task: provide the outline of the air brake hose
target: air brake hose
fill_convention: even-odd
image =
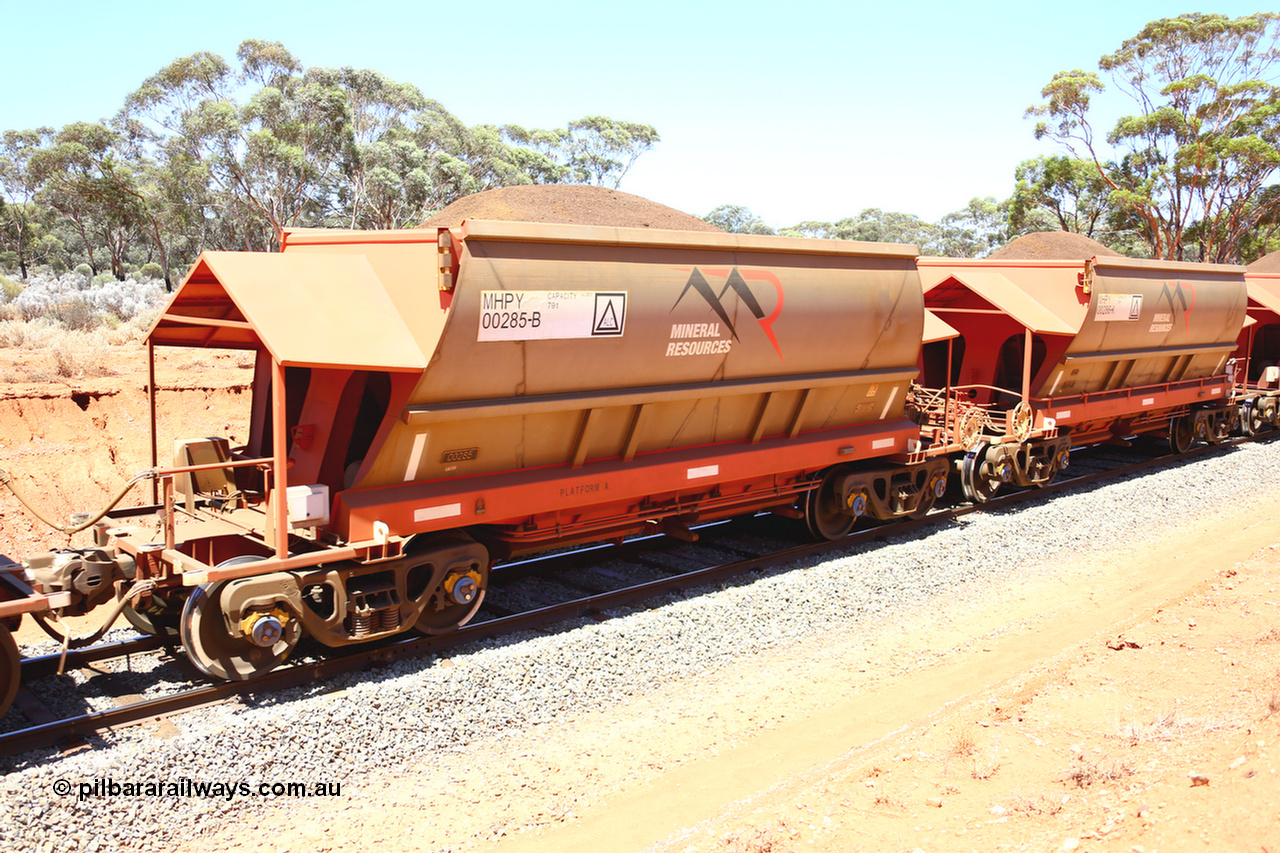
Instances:
[[[140,582],[113,603],[102,624],[94,634],[82,638],[72,639],[69,631],[55,630],[40,612],[32,612],[32,617],[45,632],[56,641],[63,644],[57,674],[62,675],[68,649],[85,647],[99,640],[114,624],[130,601],[145,593],[150,592],[156,585],[154,580],[149,579]],[[55,610],[52,614],[54,622],[60,622],[59,612]]]
[[[131,488],[142,480],[153,479],[157,476],[155,469],[146,469],[135,474],[120,490],[105,508],[82,523],[77,525],[62,526],[51,521],[39,512],[22,494],[16,487],[10,474],[7,470],[0,468],[0,483],[7,487],[22,505],[38,519],[57,532],[70,535],[83,531],[96,523],[119,504]]]

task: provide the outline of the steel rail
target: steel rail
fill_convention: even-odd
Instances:
[[[115,660],[177,644],[177,637],[140,636],[135,638],[104,643],[79,649],[68,649],[65,658],[64,670],[81,669],[93,663]],[[63,661],[61,652],[21,659],[21,680],[24,684],[35,679],[56,674]]]
[[[1184,454],[1168,454],[1073,477],[1062,476],[1046,486],[998,495],[988,502],[938,509],[919,519],[903,519],[863,528],[837,540],[806,543],[746,559],[692,570],[472,624],[446,635],[387,640],[345,650],[317,661],[287,665],[251,680],[204,685],[187,691],[0,734],[0,758],[57,745],[68,738],[105,731],[213,704],[243,694],[269,694],[405,658],[417,657],[523,631],[540,630],[565,621],[655,598],[664,594],[700,586],[753,571],[856,546],[866,541],[885,540],[972,513],[1021,505],[1047,496],[1062,489],[1118,479],[1172,460],[1191,460],[1256,438],[1245,437],[1193,448]],[[629,541],[620,545],[601,546],[526,561],[547,564],[558,556],[581,562],[583,552],[614,556],[617,550],[642,543]],[[107,660],[109,646],[82,649],[80,653],[102,651],[94,660]],[[53,655],[32,659],[46,668]],[[1280,434],[1274,432],[1260,438],[1267,441]],[[652,537],[669,543],[669,537]]]

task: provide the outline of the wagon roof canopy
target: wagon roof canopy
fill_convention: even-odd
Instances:
[[[923,343],[930,343],[959,337],[960,333],[954,328],[931,311],[926,309],[924,318]]]
[[[1249,299],[1256,302],[1264,308],[1280,315],[1280,275],[1261,275],[1246,273],[1246,281]]]
[[[926,289],[926,306],[935,310],[944,308],[968,290],[1036,334],[1076,335],[1085,311],[1077,304],[1067,304],[1059,297],[1063,290],[1046,282],[1044,287],[1022,287],[999,272],[967,269],[952,269],[936,283]],[[1074,294],[1068,290],[1067,295],[1075,303]]]
[[[149,332],[148,339],[158,345],[244,349],[266,348],[275,360],[284,365],[339,367],[401,371],[424,371],[427,361],[368,261],[363,256],[220,252],[206,252],[202,254]]]

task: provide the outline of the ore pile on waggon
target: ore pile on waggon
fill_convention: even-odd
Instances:
[[[1072,446],[1144,435],[1167,437],[1174,450],[1276,425],[1280,352],[1280,273],[1247,273],[1243,267],[1129,260],[1121,257],[956,259],[919,258],[913,246],[793,239],[691,231],[473,219],[400,232],[293,231],[278,254],[212,252],[201,255],[148,335],[149,357],[157,346],[237,349],[256,353],[249,438],[241,448],[217,437],[193,437],[157,448],[152,404],[151,504],[113,511],[92,524],[96,548],[39,555],[0,571],[3,708],[18,688],[18,652],[10,632],[23,614],[120,612],[144,632],[177,634],[191,661],[214,678],[246,680],[278,666],[305,633],[334,648],[409,631],[449,633],[477,613],[494,561],[551,548],[657,531],[686,536],[694,523],[763,510],[802,520],[815,538],[844,537],[861,517],[922,516],[956,481],[969,501],[986,502],[1004,485],[1043,486],[1068,464]],[[162,533],[154,542],[145,531],[158,514]]]

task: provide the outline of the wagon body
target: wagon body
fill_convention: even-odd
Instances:
[[[334,530],[344,539],[365,539],[380,520],[401,536],[466,525],[522,525],[521,538],[543,541],[547,524],[558,538],[575,525],[595,533],[663,516],[663,501],[687,515],[718,485],[740,482],[739,500],[715,497],[728,510],[736,503],[789,501],[788,482],[836,462],[903,451],[914,430],[902,414],[923,327],[923,308],[912,247],[713,234],[519,223],[469,222],[458,228],[402,235],[402,242],[361,243],[359,235],[339,232],[294,232],[285,243],[285,255],[363,255],[385,282],[388,295],[428,288],[435,305],[408,304],[400,313],[428,364],[411,385],[400,384],[373,439],[344,488],[335,488]],[[313,366],[306,396],[338,398],[332,387],[346,380],[344,370]],[[291,483],[325,466],[303,466],[295,454]],[[299,416],[303,433],[321,429]]]

